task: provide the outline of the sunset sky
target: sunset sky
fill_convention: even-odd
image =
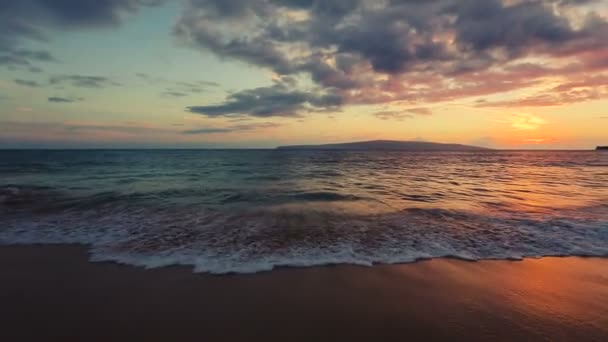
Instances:
[[[57,148],[120,147],[271,147],[287,144],[324,143],[379,139],[416,140],[470,144],[499,148],[551,148],[588,149],[608,143],[608,0],[595,0],[222,0],[165,1],[161,0],[4,0],[0,2],[0,148],[41,147]]]

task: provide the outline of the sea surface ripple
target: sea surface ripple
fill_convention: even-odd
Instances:
[[[111,261],[147,267],[157,267],[176,264],[193,266],[195,272],[228,273],[248,273],[269,270],[279,266],[306,266],[343,263],[365,265],[380,263],[401,263],[436,257],[455,257],[470,260],[557,256],[608,256],[608,153],[580,151],[391,152],[369,151],[189,150],[141,150],[135,151],[73,150],[69,151],[0,151],[0,245],[77,243],[90,245],[92,261]]]

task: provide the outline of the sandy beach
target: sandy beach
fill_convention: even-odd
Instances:
[[[189,267],[172,267],[149,270],[110,263],[89,263],[86,247],[69,245],[51,246],[13,246],[0,248],[0,271],[2,339],[8,341],[43,340],[170,340],[229,341],[262,340],[267,341],[356,340],[399,341],[419,339],[458,340],[501,340],[604,341],[608,339],[608,259],[590,258],[548,258],[519,261],[493,261],[471,262],[447,259],[439,259],[403,265],[383,265],[374,267],[336,266],[278,270],[250,275],[218,276],[192,273]]]

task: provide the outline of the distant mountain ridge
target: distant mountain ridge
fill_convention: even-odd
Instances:
[[[486,148],[474,146],[458,144],[449,144],[429,142],[411,141],[377,140],[369,141],[343,143],[312,145],[302,145],[280,146],[276,149],[283,150],[382,150],[405,151],[473,151],[490,150]]]

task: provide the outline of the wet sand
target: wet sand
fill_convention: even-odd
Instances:
[[[608,259],[592,258],[546,258],[533,260],[468,262],[448,259],[439,259],[412,264],[369,267],[334,266],[299,269],[284,269],[252,275],[215,276],[206,274],[193,274],[189,267],[172,267],[148,270],[109,263],[89,263],[86,247],[63,245],[58,246],[20,246],[0,247],[0,339],[4,341],[55,340],[73,340],[258,341],[399,341],[423,339],[446,340],[501,340],[608,341]]]

